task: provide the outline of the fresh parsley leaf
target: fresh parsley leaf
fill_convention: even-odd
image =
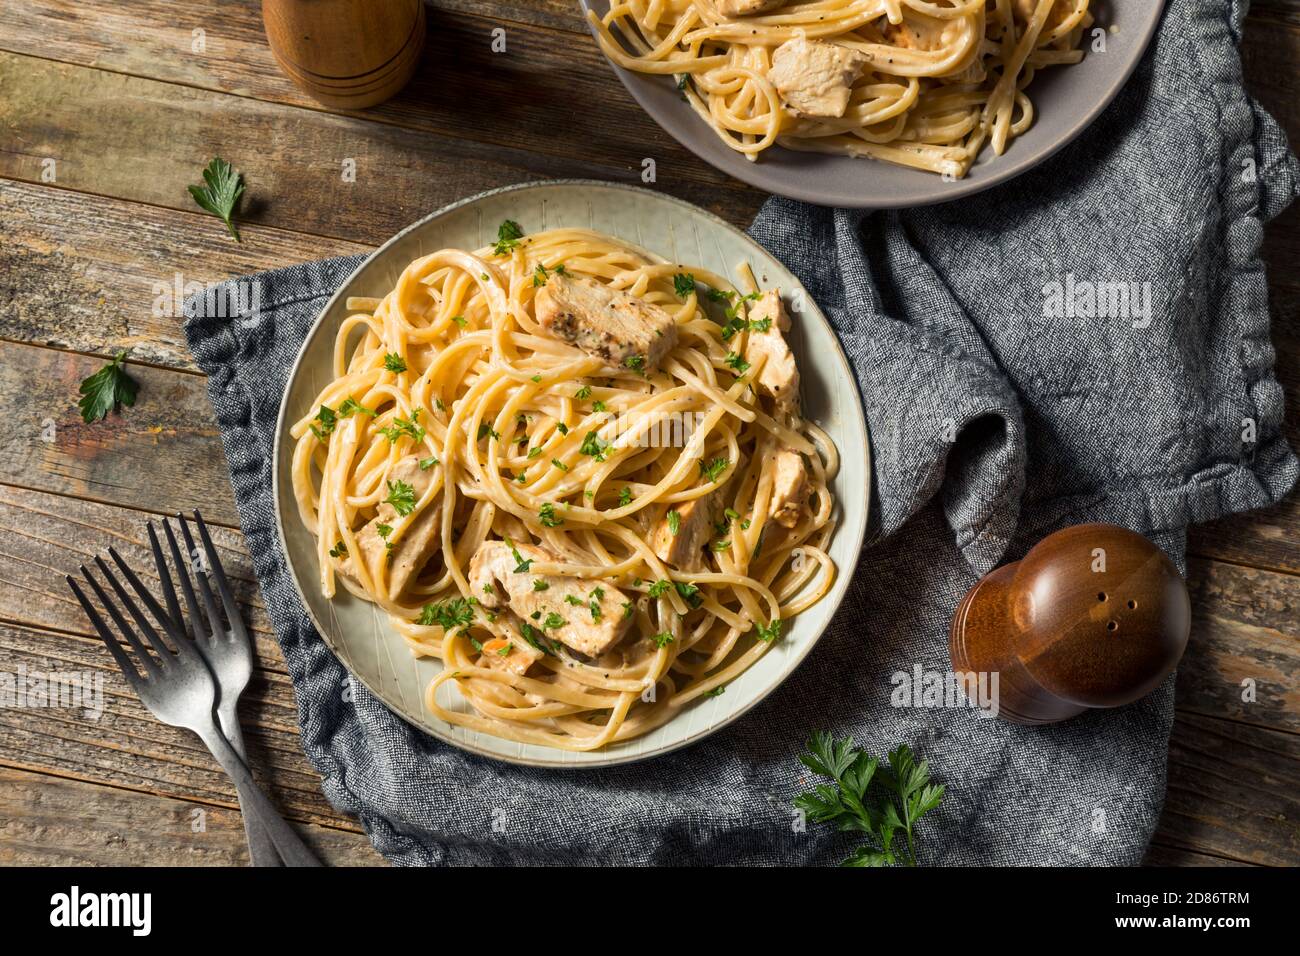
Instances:
[[[582,606],[582,601],[577,595],[569,594],[564,596],[564,602],[572,606]]]
[[[543,264],[539,263],[536,267],[533,274],[533,287],[540,287],[545,285],[549,277],[549,272]]]
[[[540,522],[544,527],[553,528],[564,524],[564,519],[555,515],[555,508],[554,504],[548,502],[543,504],[539,509],[539,518]]]
[[[527,459],[532,460],[541,455],[542,451],[541,447],[531,447],[527,453]]]
[[[410,437],[417,444],[423,441],[425,434],[425,429],[417,423],[419,415],[419,408],[413,411],[410,419],[405,419],[399,416],[395,416],[391,425],[379,429],[380,433],[384,435],[391,443],[395,443],[402,436]]]
[[[597,599],[593,599],[587,604],[593,621],[597,621],[601,620],[603,613]]]
[[[584,385],[575,392],[574,398],[578,400],[584,400],[590,397],[592,393],[591,387]]]
[[[490,437],[495,440],[499,440],[501,436],[486,423],[480,423],[477,433],[476,441],[481,441],[486,437]]]
[[[338,412],[338,418],[346,418],[356,414],[365,414],[373,417],[376,412],[361,405],[349,396],[341,405]]]
[[[315,421],[308,426],[317,439],[324,442],[328,435],[332,434],[336,427],[338,418],[336,412],[323,404],[315,417]]]
[[[711,544],[711,550],[715,552],[721,552],[730,549],[731,545],[731,541],[728,539],[724,540],[720,540],[716,541]]]
[[[618,500],[619,506],[625,506],[631,503],[632,499],[632,490],[626,486],[620,490]]]
[[[707,692],[702,696],[711,698],[720,696],[725,693],[725,685],[721,685]]]
[[[567,472],[569,470],[568,467],[557,459],[552,459],[551,463],[555,467],[563,472]]]
[[[652,636],[652,640],[655,642],[656,646],[662,648],[676,640],[670,632],[661,632]]]
[[[702,599],[699,587],[694,584],[683,582],[673,582],[674,587],[690,608],[694,609],[700,607],[702,603]]]
[[[679,298],[685,299],[695,292],[696,286],[696,281],[693,274],[676,274],[674,277],[674,291]]]
[[[498,226],[497,242],[493,246],[494,255],[501,256],[507,255],[519,245],[518,241],[525,234],[517,222],[507,219]]]
[[[592,411],[598,413],[602,413],[606,411],[607,407],[606,403],[600,400],[597,400],[592,403]]]
[[[568,427],[565,423],[556,421],[556,427],[557,431],[563,436],[567,435],[569,431]]]
[[[456,324],[459,328],[463,328],[467,327],[468,323],[467,319],[462,315],[456,315],[451,317],[451,321]]]
[[[426,471],[440,463],[439,459],[433,456],[429,456],[418,461],[418,465],[422,471]]]
[[[543,629],[556,629],[565,625],[566,621],[558,613],[552,612],[547,614],[543,624]]]
[[[860,831],[875,842],[858,847],[842,864],[848,866],[881,866],[899,863],[916,866],[915,827],[920,818],[940,804],[946,787],[929,783],[928,762],[917,763],[909,747],[901,745],[888,755],[888,767],[883,769],[877,759],[856,748],[851,739],[836,740],[827,732],[818,732],[807,742],[808,752],[798,758],[810,770],[833,781],[834,786],[822,784],[794,799],[794,805],[815,822],[836,824],[840,830]],[[905,835],[905,845],[896,854],[893,843],[900,830]]]
[[[652,597],[659,597],[668,591],[672,586],[672,581],[665,579],[661,579],[652,583],[649,588],[647,593]]]
[[[548,590],[550,586],[548,581],[540,578],[533,581],[533,591],[540,592]]]
[[[400,354],[394,352],[392,353],[386,353],[384,357],[384,367],[389,371],[396,373],[406,372],[407,367],[406,363]]]
[[[233,220],[236,205],[244,191],[243,175],[236,172],[229,163],[219,157],[213,159],[202,173],[204,186],[190,185],[188,190],[193,199],[202,209],[221,218],[231,235],[238,242],[242,241]]]
[[[125,372],[126,351],[122,350],[106,365],[82,381],[79,388],[80,397],[78,404],[84,422],[89,423],[102,419],[120,405],[134,406],[139,384]]]
[[[674,509],[669,511],[666,517],[668,528],[672,536],[677,536],[680,530],[681,520],[680,513]]]
[[[447,601],[424,605],[417,623],[426,626],[439,623],[445,630],[467,626],[473,621],[475,600],[458,597]]]
[[[725,362],[737,375],[741,375],[750,368],[750,364],[746,361],[738,354],[734,352],[729,352],[726,357]]]
[[[756,624],[757,637],[760,640],[770,643],[774,641],[780,637],[782,632],[782,621],[778,619],[772,619],[766,626],[760,622]]]
[[[516,547],[508,537],[504,539],[517,563],[515,569],[515,573],[527,573],[533,561],[532,559],[524,560]]]
[[[639,372],[643,372],[645,368],[645,358],[640,355],[630,355],[624,360],[623,365],[629,369]]]
[[[383,501],[392,506],[397,513],[402,516],[409,515],[414,509],[416,505],[416,497],[413,486],[400,480],[391,480],[386,483],[389,494]]]

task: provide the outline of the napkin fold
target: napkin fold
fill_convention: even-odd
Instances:
[[[797,274],[834,325],[855,369],[869,419],[874,473],[871,534],[836,620],[798,671],[747,716],[692,747],[642,763],[581,773],[520,768],[465,754],[411,729],[358,685],[345,700],[346,673],[312,628],[292,585],[274,527],[270,468],[276,413],[294,355],[327,298],[361,260],[356,256],[261,273],[257,322],[206,315],[198,300],[189,304],[188,344],[209,381],[244,531],[297,694],[303,745],[335,807],[359,817],[378,850],[395,863],[757,864],[838,862],[855,838],[800,820],[789,800],[813,782],[796,758],[812,730],[829,729],[880,755],[901,741],[911,744],[949,793],[921,827],[922,864],[1136,864],[1142,859],[1163,801],[1167,740],[1173,717],[1173,680],[1137,704],[1042,728],[984,719],[968,709],[919,707],[900,698],[901,676],[947,671],[946,633],[956,603],[980,575],[1056,528],[1088,520],[1123,524],[1149,536],[1184,569],[1186,526],[1274,502],[1291,490],[1300,467],[1282,436],[1283,394],[1274,375],[1260,244],[1263,226],[1297,195],[1300,169],[1277,125],[1244,91],[1237,48],[1246,2],[1171,0],[1154,44],[1120,97],[1085,134],[1049,162],[1001,187],[945,206],[876,214],[830,210],[773,198],[750,231]]]

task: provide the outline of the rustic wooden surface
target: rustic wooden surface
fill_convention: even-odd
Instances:
[[[329,863],[380,863],[355,821],[331,808],[297,743],[295,699],[241,540],[217,431],[177,317],[152,313],[152,285],[176,275],[200,283],[313,258],[366,251],[422,214],[475,191],[516,181],[581,175],[636,183],[642,157],[656,158],[660,187],[745,225],[764,198],[693,158],[649,121],[616,82],[584,31],[574,0],[434,0],[428,46],[414,81],[398,98],[362,114],[330,110],[306,98],[279,72],[265,43],[255,0],[133,0],[30,0],[0,5],[0,475],[0,671],[71,669],[104,673],[107,710],[97,721],[78,711],[0,709],[0,863],[244,863],[247,857],[233,788],[193,736],[155,722],[112,669],[60,576],[111,543],[139,568],[148,567],[140,521],[202,501],[250,619],[260,661],[242,709],[251,762],[278,804]],[[1194,530],[1189,580],[1195,608],[1192,643],[1181,669],[1165,811],[1147,862],[1182,866],[1300,864],[1300,494],[1273,508]],[[1242,41],[1250,87],[1300,142],[1300,0],[1256,0]],[[1288,437],[1300,446],[1300,211],[1294,209],[1267,230],[1266,245],[1279,375],[1288,396]],[[93,426],[81,424],[74,402],[77,383],[116,350],[129,345],[141,393],[137,407]],[[184,189],[218,153],[244,172],[249,186],[239,246],[193,205]],[[574,122],[578,104],[599,103],[599,122]],[[491,30],[506,30],[507,54],[490,53]],[[356,183],[341,181],[344,159],[357,161]],[[56,160],[54,182],[42,177],[45,159]],[[1255,701],[1243,701],[1243,682],[1254,683]]]

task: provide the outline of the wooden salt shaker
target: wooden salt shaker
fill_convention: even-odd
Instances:
[[[1064,720],[1091,708],[1118,707],[1139,699],[1157,687],[1176,666],[1186,648],[1190,627],[1190,602],[1184,581],[1168,557],[1146,538],[1127,529],[1105,524],[1086,524],[1063,529],[1043,539],[1023,559],[990,572],[975,585],[958,606],[950,633],[950,653],[954,672],[998,673],[999,715],[1017,723],[1038,724]]]
[[[417,65],[425,37],[425,13],[422,0],[263,0],[263,18],[269,45],[281,69],[304,91],[326,106],[359,110],[390,98],[408,82]]]

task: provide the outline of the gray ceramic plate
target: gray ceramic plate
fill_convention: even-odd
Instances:
[[[1027,91],[1036,109],[1036,122],[1026,134],[1015,139],[1000,158],[986,149],[965,178],[947,183],[938,175],[865,159],[799,152],[774,146],[753,163],[725,145],[680,97],[671,76],[654,76],[613,68],[629,92],[664,130],[702,159],[735,178],[772,193],[818,204],[848,208],[900,208],[944,202],[970,195],[1006,181],[1043,162],[1088,127],[1117,94],[1136,67],[1159,22],[1165,0],[1093,0],[1092,9],[1099,28],[1106,28],[1104,53],[1088,52],[1080,64],[1041,70]],[[609,0],[580,0],[585,15],[588,8],[603,16],[609,9]]]
[[[868,513],[870,464],[864,414],[852,371],[832,329],[795,277],[744,233],[690,204],[642,189],[600,182],[561,181],[497,189],[450,206],[405,229],[369,257],[332,297],[306,339],[293,367],[280,411],[274,455],[276,518],[291,573],[311,619],[327,644],[351,672],[397,715],[437,738],[482,755],[533,766],[596,767],[643,759],[692,743],[736,719],[772,692],[811,650],[843,599],[863,542]],[[287,437],[288,425],[305,414],[331,375],[333,345],[349,296],[383,297],[413,259],[444,247],[479,248],[494,240],[498,223],[507,218],[517,220],[528,233],[559,226],[586,227],[617,236],[674,261],[695,264],[732,277],[740,262],[748,262],[763,288],[777,286],[804,306],[793,314],[792,344],[801,370],[806,415],[831,434],[843,461],[833,486],[840,523],[829,550],[839,572],[831,591],[822,601],[793,619],[777,644],[718,697],[699,700],[648,735],[592,753],[572,753],[500,739],[434,720],[426,711],[421,698],[430,679],[442,666],[435,660],[416,660],[382,613],[343,590],[332,602],[321,597],[314,541],[300,522],[291,482],[292,440]],[[451,682],[440,689],[449,708],[465,707]]]

